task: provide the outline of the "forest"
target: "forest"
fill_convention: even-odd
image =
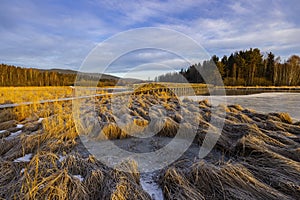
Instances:
[[[178,72],[169,73],[156,77],[154,81],[167,82],[178,82],[203,83],[208,82],[217,85],[221,84],[216,81],[216,74],[219,72],[222,78],[224,85],[233,86],[296,86],[300,85],[300,57],[297,55],[290,56],[286,61],[282,62],[281,61],[280,57],[277,57],[271,52],[264,54],[257,48],[253,49],[251,48],[248,50],[243,50],[233,53],[229,56],[224,55],[221,59],[215,55],[209,60],[205,61],[202,64],[200,63],[192,65],[186,69],[182,69]]]
[[[73,86],[76,79],[77,73],[76,71],[66,70],[44,70],[32,68],[26,68],[18,67],[11,65],[4,64],[0,64],[0,86],[69,86]],[[104,78],[101,78],[101,81],[98,82],[98,86],[108,86],[115,85],[117,81],[117,77],[110,76],[108,75],[104,75]],[[81,78],[85,80],[81,80],[81,85],[86,79],[88,85],[90,80],[96,81],[99,79],[99,74],[94,74],[82,73]]]

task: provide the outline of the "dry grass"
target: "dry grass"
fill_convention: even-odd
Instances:
[[[118,127],[118,125],[114,123],[108,123],[104,125],[99,134],[97,139],[99,140],[112,139],[120,139],[128,137],[128,135],[122,131],[122,129]]]
[[[7,121],[16,119],[16,115],[13,111],[12,109],[4,109],[0,111],[0,123],[5,122]]]
[[[17,181],[21,178],[21,176],[20,172],[23,166],[22,167],[23,164],[13,162],[0,159],[0,198],[8,199],[12,197],[17,197],[17,194],[20,190],[20,188],[21,184]]]
[[[105,180],[104,196],[102,196],[102,199],[123,200],[137,200],[135,199],[144,200],[150,200],[151,198],[142,188],[139,181],[139,177],[140,175],[137,169],[137,165],[136,162],[132,161],[124,161],[124,162],[120,164],[117,168],[118,169],[112,170],[109,174],[109,175]]]
[[[187,191],[191,191],[191,199],[203,198],[210,199],[299,199],[300,186],[299,167],[299,158],[300,146],[296,136],[299,134],[299,127],[293,125],[288,114],[282,113],[272,113],[268,114],[258,113],[243,108],[237,105],[227,106],[222,108],[226,113],[226,117],[221,136],[215,147],[215,151],[224,153],[226,157],[232,159],[232,161],[226,162],[220,160],[216,162],[202,160],[194,163],[191,167],[185,168],[178,166],[170,168],[163,172],[161,180],[164,191],[165,198],[170,199],[184,199]],[[198,139],[197,142],[202,141],[210,124],[202,121],[197,135]],[[202,103],[202,109],[206,109],[209,106]],[[210,116],[215,120],[219,120],[217,115]],[[200,197],[194,198],[192,197],[198,194]]]
[[[200,193],[196,186],[193,185],[185,176],[180,173],[180,171],[175,168],[169,168],[164,173],[161,184],[163,189],[164,194],[164,198],[167,200],[187,199],[198,200],[205,200],[204,196]]]
[[[179,124],[172,119],[170,118],[165,118],[165,119],[158,121],[157,122],[157,126],[155,127],[160,129],[156,130],[158,136],[173,137],[176,135],[179,128]]]
[[[293,121],[289,114],[287,113],[270,113],[271,116],[274,116],[280,119],[280,121],[285,123],[292,124],[293,122]]]
[[[189,177],[191,182],[193,182],[198,189],[204,194],[205,198],[210,199],[274,199],[274,200],[279,198],[288,199],[288,197],[282,194],[266,184],[263,183],[256,179],[253,175],[247,168],[240,164],[236,164],[226,163],[220,166],[217,166],[203,162],[198,162],[193,165],[191,169],[192,175]]]
[[[47,152],[38,152],[26,166],[23,175],[20,179],[16,179],[15,187],[18,185],[19,189],[16,193],[10,193],[19,199],[87,199],[95,199],[95,195],[101,191],[101,187],[103,187],[103,180],[105,171],[103,167],[95,162],[93,158],[83,159],[76,155],[66,157],[62,164],[58,161],[58,156],[55,154]],[[10,173],[12,176],[7,176],[6,179],[8,178],[12,179],[13,173],[12,167],[10,166]],[[74,176],[80,175],[84,178],[83,182]],[[6,196],[10,198],[14,196]],[[7,163],[2,164],[7,166]],[[8,181],[4,180],[0,180],[3,181]]]
[[[1,87],[0,90],[0,104],[11,102],[15,103],[32,102],[37,102],[42,100],[55,99],[69,97],[73,96],[73,92],[71,87]]]
[[[213,106],[207,100],[196,103],[186,99],[181,102],[175,98],[170,91],[166,90],[153,94],[140,94],[132,97],[127,108],[118,110],[123,114],[115,117],[111,110],[111,100],[109,96],[99,97],[96,106],[96,115],[93,110],[91,99],[82,100],[83,106],[87,107],[79,114],[87,122],[84,126],[75,128],[71,102],[59,102],[40,105],[21,106],[14,109],[5,109],[0,111],[0,129],[7,129],[9,133],[5,133],[0,141],[0,198],[11,199],[152,199],[141,187],[140,176],[137,165],[134,161],[123,162],[117,169],[109,169],[93,157],[82,157],[78,143],[78,131],[84,133],[93,130],[93,125],[99,122],[101,129],[94,135],[94,139],[120,139],[137,136],[145,131],[157,133],[158,137],[175,137],[180,124],[186,130],[197,130],[197,136],[194,142],[196,146],[201,144],[209,128],[216,129],[210,122],[211,118],[218,124],[225,117],[225,124],[220,137],[213,151],[212,159],[188,161],[193,165],[183,167],[178,164],[162,170],[160,180],[165,199],[300,199],[300,147],[299,142],[300,128],[298,124],[293,124],[289,115],[285,113],[275,113],[265,114],[252,111],[238,105],[220,106],[222,112],[212,113]],[[29,153],[33,155],[30,162],[15,163],[13,160]],[[22,130],[22,134],[7,140],[8,134],[12,134],[15,130]],[[61,94],[51,94],[60,88],[55,88],[48,94],[57,99],[61,95],[69,95],[69,93]],[[164,111],[148,109],[157,104],[164,107]],[[124,99],[121,95],[117,100],[121,105]],[[36,91],[27,96],[43,94]],[[40,124],[36,121],[41,117],[45,118]],[[15,126],[20,123],[25,125],[20,129]],[[118,125],[117,120],[121,120],[124,124]],[[182,117],[189,113],[190,119]],[[177,109],[181,103],[185,107]],[[148,90],[150,86],[146,86],[142,89]],[[45,91],[49,88],[40,88]],[[152,125],[151,130],[147,125]],[[43,97],[49,97],[47,93]],[[65,158],[60,160],[63,154]],[[82,177],[82,181],[76,177]]]
[[[245,161],[244,165],[261,181],[271,186],[275,189],[279,191],[296,199],[300,199],[300,188],[299,184],[300,176],[300,167],[299,162],[296,162],[285,157],[270,151],[266,150],[261,150],[260,152],[256,152],[255,154],[245,158]]]
[[[85,186],[76,178],[69,174],[66,169],[60,169],[62,170],[57,170],[50,172],[48,176],[44,174],[44,176],[39,179],[41,171],[36,171],[32,174],[29,174],[25,169],[25,182],[23,182],[21,191],[24,195],[24,199],[62,199],[60,200],[67,199],[87,199],[87,194]],[[38,163],[40,161],[34,161]],[[31,178],[33,174],[33,179]]]

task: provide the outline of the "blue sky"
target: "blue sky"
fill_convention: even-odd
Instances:
[[[300,54],[300,22],[299,17],[300,1],[296,0],[261,1],[257,0],[246,1],[236,0],[227,0],[223,1],[207,0],[142,1],[86,0],[42,0],[1,0],[0,13],[0,62],[27,67],[50,68],[61,68],[78,69],[85,58],[96,45],[106,39],[120,32],[135,28],[146,27],[159,27],[172,29],[186,34],[204,47],[210,55],[215,54],[219,56],[227,55],[237,50],[259,47],[264,52],[271,51],[285,59],[291,54]]]

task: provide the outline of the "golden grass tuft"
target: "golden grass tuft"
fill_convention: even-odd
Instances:
[[[120,139],[128,137],[122,130],[121,127],[120,129],[116,123],[105,123],[101,130],[101,131],[97,137],[98,140],[115,139]]]
[[[74,141],[78,136],[72,114],[70,113],[63,113],[63,111],[61,111],[57,114],[44,119],[42,123],[44,131],[47,132],[47,138],[52,138],[54,137],[60,140],[72,140]]]
[[[80,175],[83,177],[87,177],[90,172],[90,171],[98,169],[99,166],[101,170],[104,167],[97,165],[93,157],[89,157],[85,159],[84,159],[78,154],[74,154],[76,155],[69,155],[61,162],[62,166],[60,167],[67,169],[69,173],[76,175]]]
[[[20,190],[21,185],[18,181],[19,178],[20,180],[21,174],[21,169],[24,165],[21,163],[16,163],[9,161],[7,161],[0,159],[0,199],[11,199],[11,197],[18,198],[18,194],[17,194]]]
[[[158,136],[173,137],[176,135],[179,128],[179,124],[172,119],[172,118],[167,117],[162,120],[158,120],[155,122],[155,126],[153,131],[156,133],[157,133]]]
[[[35,185],[30,185],[23,184],[22,193],[23,191],[25,199],[57,199],[61,200],[70,199],[87,199],[87,194],[86,189],[82,183],[78,179],[73,177],[68,173],[66,169],[62,169],[64,170],[59,170],[46,177],[43,177],[43,179]]]
[[[243,111],[244,109],[241,105],[237,104],[233,104],[235,105],[229,105],[228,108],[231,109],[232,113],[233,112]]]
[[[245,158],[244,159],[245,163],[243,165],[249,169],[259,180],[271,186],[282,193],[286,195],[291,196],[296,199],[300,199],[300,189],[299,185],[300,175],[300,166],[299,162],[289,159],[274,152],[264,149],[262,149],[255,152],[251,155]]]
[[[137,168],[137,163],[134,161],[130,160],[122,162],[116,169],[115,169],[111,171],[109,176],[105,179],[104,183],[105,183],[104,193],[102,197],[102,199],[125,200],[133,200],[137,199],[144,200],[150,200],[151,198],[148,193],[145,192],[142,188],[139,181],[140,177],[140,175]]]
[[[275,116],[275,117],[279,118],[280,121],[288,124],[293,124],[293,120],[292,119],[288,113],[270,113],[271,116]]]
[[[104,178],[105,174],[104,174],[103,170],[97,169],[95,170],[93,170],[89,171],[89,173],[86,177],[84,181],[84,184],[88,190],[87,192],[90,199],[100,199],[101,196],[103,192],[104,184]]]
[[[102,190],[105,171],[102,165],[97,164],[95,160],[91,157],[84,159],[79,156],[81,155],[69,155],[60,163],[56,154],[45,152],[38,152],[31,160],[25,169],[23,178],[18,181],[21,181],[21,186],[19,197],[23,199],[94,199],[102,195],[103,191]],[[81,175],[84,179],[82,182],[74,175]]]
[[[163,189],[164,197],[167,200],[188,199],[200,200],[204,200],[205,198],[204,197],[198,190],[185,176],[180,173],[180,171],[175,168],[172,167],[167,169],[164,173],[160,183]]]
[[[0,110],[0,123],[12,120],[15,120],[16,119],[16,115],[13,111],[13,109],[11,109],[7,108],[9,109],[4,109]]]
[[[240,164],[225,163],[219,166],[212,165],[202,161],[199,162],[194,164],[191,168],[191,173],[189,177],[190,182],[194,183],[198,190],[203,194],[206,199],[262,199],[276,199],[280,198],[287,199],[291,199],[288,197],[255,178],[251,172],[247,168]]]
[[[8,120],[10,121],[1,122],[0,125],[0,130],[6,130],[11,128],[16,127],[16,126],[18,122],[15,120]]]

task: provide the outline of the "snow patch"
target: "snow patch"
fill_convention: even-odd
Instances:
[[[22,130],[19,130],[19,131],[12,133],[10,133],[12,134],[5,139],[9,140],[13,139],[18,136],[22,133]]]
[[[149,174],[150,173],[146,174],[142,174],[140,178],[140,182],[143,189],[150,195],[153,200],[159,200],[164,199],[162,190],[158,184],[153,180],[153,174]]]
[[[24,127],[24,125],[22,124],[18,124],[16,128],[20,129]]]
[[[7,131],[5,130],[0,130],[0,134],[5,133]]]
[[[84,179],[81,175],[80,175],[74,175],[72,176],[80,180],[81,183]]]
[[[30,154],[27,154],[24,156],[16,159],[12,162],[30,162],[32,155],[32,153],[28,153]]]
[[[43,123],[41,122],[45,119],[43,118],[39,118],[38,123]]]
[[[270,113],[271,112],[284,112],[289,113],[293,120],[296,121],[300,120],[299,107],[299,103],[300,93],[277,93],[274,92],[270,93],[265,93],[246,95],[219,96],[218,95],[214,96],[187,96],[186,98],[196,101],[205,100],[203,99],[208,99],[213,106],[216,106],[220,104],[232,105],[233,104],[238,104],[245,108],[253,109],[258,112]]]
[[[57,161],[62,162],[64,159],[65,161],[66,156],[63,156],[59,155],[59,160]]]

